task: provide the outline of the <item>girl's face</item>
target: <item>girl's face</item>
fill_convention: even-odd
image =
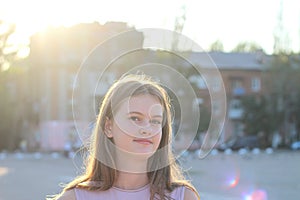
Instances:
[[[117,112],[113,113],[113,120],[106,120],[105,128],[110,130],[108,136],[109,137],[113,138],[114,143],[120,150],[132,153],[141,154],[148,154],[152,155],[158,148],[162,137],[163,109],[161,104],[158,98],[152,95],[146,94],[132,97],[125,100],[120,106]]]

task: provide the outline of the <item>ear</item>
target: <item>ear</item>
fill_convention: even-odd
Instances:
[[[107,117],[105,118],[104,131],[104,132],[108,138],[112,138],[113,137],[112,130],[112,120]]]

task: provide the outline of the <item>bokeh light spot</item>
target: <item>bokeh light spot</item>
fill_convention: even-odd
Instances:
[[[237,186],[237,185],[239,182],[239,177],[235,177],[233,178],[230,180],[229,180],[228,184],[229,182],[229,187],[233,188],[233,187]]]
[[[252,193],[245,196],[244,200],[267,200],[267,192],[264,190],[256,190],[252,192]]]

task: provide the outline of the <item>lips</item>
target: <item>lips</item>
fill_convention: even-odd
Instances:
[[[146,139],[135,139],[132,141],[139,143],[139,144],[148,145],[152,144],[154,143],[150,140]]]

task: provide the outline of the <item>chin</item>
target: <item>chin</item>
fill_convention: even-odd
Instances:
[[[153,151],[138,151],[140,152],[135,152],[133,153],[137,158],[146,159],[150,158],[155,152]]]

